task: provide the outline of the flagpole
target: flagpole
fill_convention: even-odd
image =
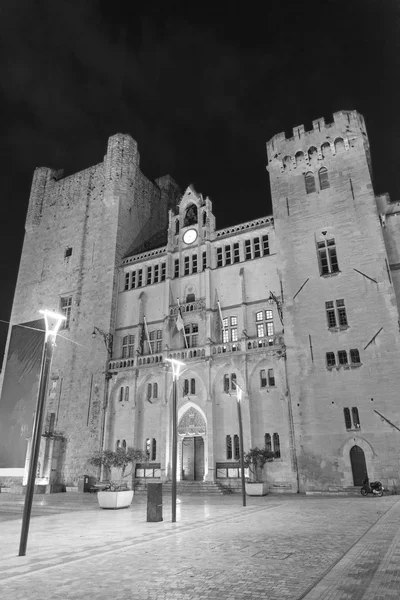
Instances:
[[[177,298],[177,301],[179,314],[183,322],[183,319],[180,304],[179,298]],[[184,339],[186,348],[188,348],[187,338],[186,337],[185,329],[183,326],[182,332],[183,330]]]
[[[147,322],[145,316],[143,316],[144,323],[146,336],[150,351],[150,354],[153,354],[149,337],[148,329],[147,326]]]

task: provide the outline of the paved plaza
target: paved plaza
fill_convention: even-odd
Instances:
[[[171,523],[171,497],[164,497],[163,522],[146,523],[146,495],[136,495],[131,509],[108,511],[98,509],[96,497],[90,494],[67,493],[47,496],[35,496],[26,557],[18,557],[23,498],[0,493],[0,596],[18,600],[87,598],[125,600],[197,600],[208,599],[229,600],[285,599],[296,600],[378,600],[400,598],[400,498],[396,496],[377,498],[322,496],[274,495],[247,499],[248,506],[243,507],[241,495],[217,496],[178,496],[177,523]]]

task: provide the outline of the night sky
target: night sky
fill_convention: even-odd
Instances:
[[[400,112],[400,3],[396,0],[322,0],[245,3],[205,2],[191,3],[81,0],[2,0],[0,7],[0,35],[2,143],[1,150],[0,320],[9,320],[24,232],[24,225],[33,171],[38,165],[65,169],[66,176],[103,161],[109,135],[119,132],[128,133],[138,141],[142,170],[149,179],[170,174],[184,190],[191,183],[199,193],[211,198],[218,229],[271,213],[265,142],[282,130],[290,137],[294,125],[304,124],[309,130],[313,119],[323,117],[331,123],[333,111],[356,109],[365,116],[371,145],[376,193],[389,192],[393,200],[400,198],[399,140]],[[0,323],[0,361],[7,327]]]

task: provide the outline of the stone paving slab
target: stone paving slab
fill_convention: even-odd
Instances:
[[[336,600],[340,598],[392,598],[397,596],[378,594],[367,596],[380,575],[389,593],[397,579],[400,503],[395,495],[382,498],[325,498],[290,496],[250,498],[247,507],[242,507],[239,496],[182,499],[177,506],[177,523],[170,523],[170,508],[166,499],[163,523],[146,523],[146,503],[136,496],[130,509],[118,511],[103,511],[97,508],[39,517],[32,519],[26,557],[17,557],[21,523],[14,521],[0,523],[0,597],[3,588],[12,599],[63,599],[93,597],[97,599],[188,600],[216,599],[221,600],[280,599]],[[339,576],[342,587],[335,595],[328,595]],[[380,531],[383,537],[380,543],[375,540]],[[346,568],[350,569],[347,580],[343,573]]]

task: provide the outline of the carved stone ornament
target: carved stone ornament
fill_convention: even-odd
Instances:
[[[191,436],[205,435],[206,431],[206,424],[202,416],[199,411],[192,407],[190,407],[184,414],[180,420],[178,426],[178,435]]]

